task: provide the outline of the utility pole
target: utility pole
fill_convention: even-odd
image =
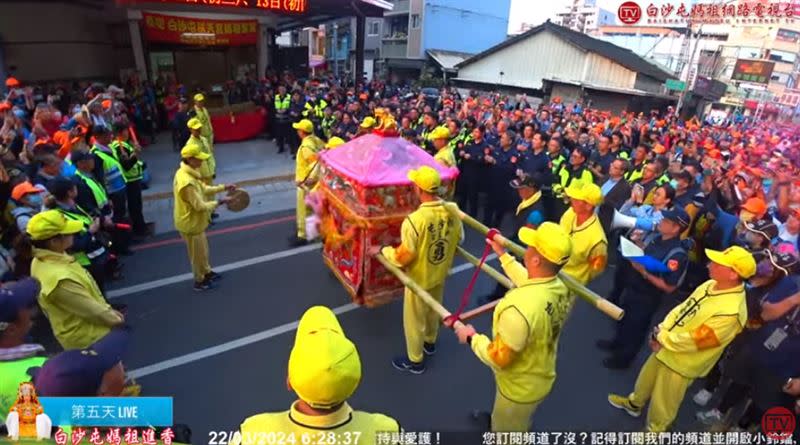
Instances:
[[[338,38],[338,22],[334,22],[333,27],[333,50],[332,48],[334,63],[334,73],[337,79],[339,75],[338,62],[338,49],[339,45]]]
[[[692,70],[697,50],[699,46],[699,40],[702,34],[702,23],[698,30],[698,34],[694,43],[694,47],[691,52],[691,55],[687,63],[686,75],[685,83],[684,89],[681,92],[676,108],[676,115],[680,116],[682,108],[684,104],[686,94],[690,86],[692,75]],[[688,27],[689,31],[687,37],[690,46],[693,32],[691,22]]]

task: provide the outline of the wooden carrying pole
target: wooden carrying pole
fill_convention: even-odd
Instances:
[[[403,285],[409,288],[418,296],[444,320],[452,314],[440,303],[433,298],[430,294],[409,277],[399,268],[393,264],[381,254],[379,253],[374,256],[384,267],[401,281]],[[455,329],[465,326],[460,322],[456,320],[452,327]]]
[[[605,314],[617,321],[621,320],[624,315],[624,311],[616,305],[610,302],[601,296],[581,284],[573,278],[562,272],[559,272],[558,276],[571,291],[592,305]],[[487,235],[490,229],[486,226],[461,210],[454,206],[446,206],[447,209],[454,213],[467,225],[480,232],[483,236]],[[525,256],[525,249],[504,236],[498,234],[494,240],[520,259]]]

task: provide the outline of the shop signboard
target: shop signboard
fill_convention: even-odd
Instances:
[[[238,8],[242,9],[249,8],[282,14],[302,14],[307,12],[309,0],[116,0],[117,4],[124,6],[127,5],[143,5],[148,3],[155,4],[174,4],[191,6],[208,10],[211,9],[224,9],[228,12],[233,8]]]
[[[733,81],[751,82],[753,83],[768,84],[774,68],[774,62],[761,60],[737,59],[732,76]]]
[[[173,16],[149,13],[143,14],[143,24],[144,38],[151,42],[176,43],[194,45],[208,45],[239,46],[256,44],[258,35],[257,20],[221,20]]]

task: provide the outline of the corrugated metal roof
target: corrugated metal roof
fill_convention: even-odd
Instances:
[[[578,47],[605,57],[631,70],[654,78],[661,81],[672,78],[678,78],[673,74],[661,69],[629,50],[552,23],[548,21],[524,33],[507,40],[476,55],[460,63],[455,67],[460,68],[476,62],[494,53],[543,31],[551,32],[560,38]]]
[[[475,54],[459,52],[434,49],[430,49],[426,52],[431,58],[445,70],[452,71],[456,71],[456,65],[457,65],[473,56]]]

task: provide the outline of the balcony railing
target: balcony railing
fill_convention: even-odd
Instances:
[[[391,40],[387,41],[385,40],[382,45],[381,50],[381,57],[386,58],[407,58],[407,44],[405,40],[402,41],[398,40]]]

